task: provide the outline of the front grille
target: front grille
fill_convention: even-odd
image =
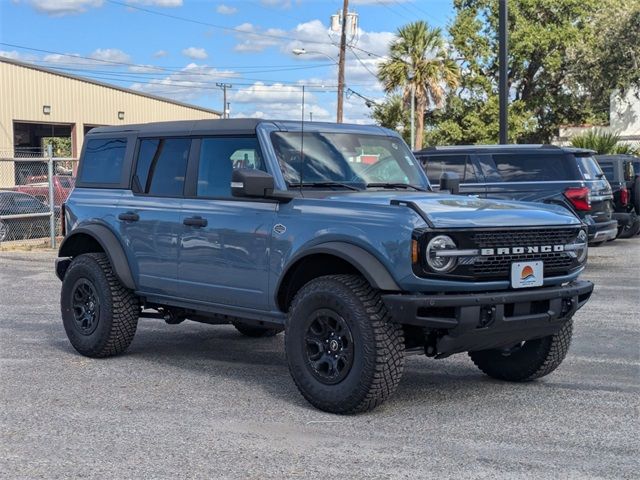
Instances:
[[[544,277],[552,273],[556,274],[568,271],[574,261],[568,254],[560,252],[549,252],[551,253],[527,254],[509,255],[478,257],[471,268],[472,274],[480,276],[506,276],[510,275],[512,262],[533,261],[542,260],[544,263]]]
[[[578,229],[574,228],[560,228],[554,229],[542,228],[538,229],[495,231],[487,231],[475,232],[472,236],[473,243],[479,248],[490,248],[516,246],[534,246],[564,244],[568,243],[578,234]]]
[[[573,241],[579,230],[574,228],[545,228],[520,230],[486,231],[474,232],[471,236],[473,244],[478,248],[492,248],[526,246],[565,245]],[[477,257],[470,270],[474,276],[501,278],[508,278],[511,271],[512,262],[533,261],[544,261],[544,276],[566,274],[574,265],[575,260],[566,252],[548,252],[546,253],[532,253],[488,256]]]

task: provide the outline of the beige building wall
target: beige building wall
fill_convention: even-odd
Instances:
[[[152,96],[136,93],[132,90],[122,89],[68,75],[61,74],[0,57],[0,156],[13,156],[13,122],[57,123],[74,125],[72,137],[74,157],[79,154],[83,139],[84,125],[112,125],[160,121],[220,118],[220,114],[215,111]],[[44,105],[50,106],[50,115],[43,114]],[[118,120],[118,112],[124,112],[124,120]]]

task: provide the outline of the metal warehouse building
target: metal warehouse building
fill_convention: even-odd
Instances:
[[[199,107],[64,73],[6,58],[0,56],[0,157],[6,158],[37,157],[44,155],[52,138],[64,140],[66,147],[65,156],[78,157],[85,134],[92,128],[98,126],[159,121],[221,118],[220,112]],[[9,172],[3,171],[0,176],[5,179],[11,176]],[[8,164],[0,165],[4,171]]]

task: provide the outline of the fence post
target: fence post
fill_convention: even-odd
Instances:
[[[52,146],[50,143],[48,146],[48,179],[49,195],[50,217],[50,244],[51,248],[55,248],[56,244],[55,217],[55,206],[54,183],[54,172],[53,155]]]

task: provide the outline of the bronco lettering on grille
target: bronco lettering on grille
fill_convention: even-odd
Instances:
[[[488,256],[503,255],[541,253],[562,252],[566,249],[564,245],[547,245],[543,246],[512,247],[486,248],[479,249],[482,256]]]

